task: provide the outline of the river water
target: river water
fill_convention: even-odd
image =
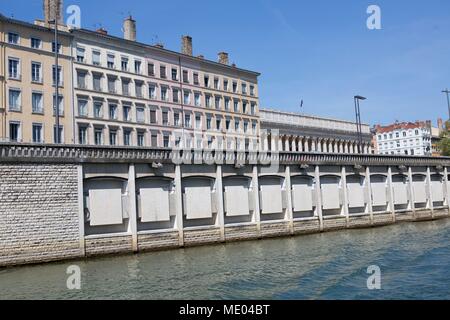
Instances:
[[[126,256],[116,256],[80,261],[5,269],[0,269],[0,299],[227,299],[450,299],[450,219],[432,222],[408,223],[372,229],[342,231],[289,238],[245,242]],[[81,270],[81,290],[68,290],[66,285],[67,277],[66,270],[69,265],[78,265]],[[381,290],[367,290],[367,267],[377,265],[381,270]]]

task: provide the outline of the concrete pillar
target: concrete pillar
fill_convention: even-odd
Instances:
[[[284,151],[289,152],[289,138],[290,140],[289,136],[286,136],[285,139],[284,147]]]
[[[316,207],[317,213],[319,220],[320,227],[320,231],[323,231],[324,225],[323,221],[322,208],[321,188],[320,183],[320,169],[318,165],[316,165],[315,168],[315,174],[316,188],[315,193],[316,191],[316,202],[317,200]]]
[[[328,148],[327,141],[325,140],[323,140],[322,151],[322,152],[326,153],[328,152]]]
[[[306,137],[304,141],[304,151],[306,152],[310,152],[309,143],[309,137]]]
[[[291,142],[291,146],[292,152],[297,152],[296,142],[296,138],[297,137],[293,136]]]
[[[372,199],[371,180],[370,170],[369,166],[366,166],[365,175],[365,181],[366,185],[365,186],[366,198],[368,202],[367,205],[370,217],[371,225],[373,225],[374,221],[374,216],[373,212]]]
[[[129,206],[130,204],[129,213],[129,223],[130,229],[132,236],[132,248],[134,252],[138,251],[137,223],[137,215],[136,192],[136,185],[135,181],[136,177],[135,171],[135,167],[134,163],[129,165],[128,184],[128,188]]]
[[[299,152],[303,152],[304,151],[303,142],[303,137],[299,137],[298,144],[298,150]]]
[[[344,153],[347,154],[349,153],[349,143],[346,141],[344,141]]]
[[[294,233],[293,211],[292,192],[291,179],[290,166],[286,165],[285,173],[285,177],[287,198],[287,221],[288,219],[290,233],[293,235]]]
[[[253,166],[252,181],[253,188],[254,192],[253,191],[254,197],[254,207],[255,209],[254,214],[254,218],[257,228],[258,237],[260,237],[261,233],[260,205],[259,200],[259,183],[258,170],[258,166],[254,165],[256,166]]]
[[[176,211],[175,226],[179,233],[179,244],[180,246],[184,246],[184,241],[183,218],[183,214],[182,191],[182,179],[181,166],[176,164],[175,169],[175,181],[174,179],[175,184],[176,206]]]
[[[313,138],[311,140],[311,151],[313,152],[317,152],[316,140]]]
[[[333,142],[334,141],[330,140],[328,142],[328,153],[333,153]]]
[[[345,166],[342,166],[341,171],[341,176],[343,192],[343,198],[344,196],[343,203],[343,207],[344,213],[346,220],[346,226],[349,227],[349,210],[348,193],[346,175],[346,170]]]
[[[427,167],[426,188],[428,194],[429,208],[431,211],[432,218],[434,218],[434,208],[432,192],[431,176],[431,172],[430,167]]]
[[[264,150],[263,148],[264,151],[268,151],[269,148],[268,143],[268,137],[266,134],[263,138],[263,146]]]
[[[318,139],[317,144],[317,150],[320,154],[322,151],[322,139]]]
[[[389,165],[388,170],[388,180],[389,198],[389,206],[392,216],[394,224],[396,221],[395,211],[394,196],[393,188],[392,175],[392,169]]]
[[[342,154],[344,153],[344,145],[343,141],[339,141],[339,153]]]
[[[349,153],[352,154],[354,153],[353,143],[350,142],[349,145]]]
[[[412,168],[410,167],[408,167],[408,188],[410,199],[409,198],[410,204],[410,208],[413,213],[414,218],[416,217],[415,202],[413,186],[413,181]]]
[[[278,139],[278,146],[277,150],[280,152],[283,151],[283,136],[279,136]]]
[[[279,137],[272,135],[271,136],[271,150],[273,151],[277,151],[277,138],[279,138]]]
[[[78,189],[78,208],[79,230],[79,236],[80,252],[81,256],[85,256],[85,233],[84,226],[85,222],[84,213],[84,186],[83,181],[84,183],[83,174],[83,168],[82,164],[77,166]]]
[[[217,220],[218,226],[220,229],[220,237],[222,242],[225,242],[225,234],[224,213],[224,194],[222,176],[222,167],[221,165],[217,165],[216,172],[216,178],[217,206]]]
[[[337,153],[335,154],[339,153],[339,141],[334,141],[334,153]]]

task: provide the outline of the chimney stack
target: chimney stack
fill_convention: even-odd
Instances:
[[[56,13],[56,19],[58,24],[62,25],[63,23],[63,0],[44,0],[43,5],[44,13],[44,17],[45,23],[49,24],[49,21],[55,20],[55,11]]]
[[[218,62],[222,64],[228,65],[229,63],[229,58],[228,53],[224,52],[220,52],[218,55]]]
[[[108,31],[104,28],[103,27],[98,29],[97,28],[97,33],[104,34],[102,35],[107,35],[108,33]]]
[[[136,22],[132,17],[131,15],[124,20],[123,29],[124,35],[124,39],[132,41],[136,41]]]
[[[182,53],[186,55],[192,56],[193,54],[192,37],[185,35],[187,36],[182,36]]]

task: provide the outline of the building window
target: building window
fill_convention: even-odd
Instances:
[[[32,112],[35,113],[42,114],[43,112],[43,97],[42,93],[34,92],[32,92]]]
[[[32,82],[42,83],[42,80],[41,63],[36,62],[32,62],[31,65],[31,76]]]
[[[137,107],[136,110],[136,121],[140,123],[144,123],[145,121],[145,109],[141,107]]]
[[[195,105],[196,107],[200,107],[201,105],[201,98],[200,93],[195,93],[194,96]]]
[[[191,115],[189,114],[185,114],[185,118],[184,120],[186,129],[187,128],[191,128]]]
[[[141,74],[141,63],[142,65],[141,61],[135,60],[134,65],[136,75],[137,74]]]
[[[60,66],[59,65],[56,73],[56,66],[53,66],[52,69],[52,79],[54,87],[58,81],[58,86],[63,86],[63,80],[62,71],[62,67]]]
[[[227,79],[224,79],[223,84],[223,89],[224,91],[228,91],[229,87],[228,89],[229,83]]]
[[[173,89],[172,94],[173,101],[174,103],[178,103],[179,101],[179,91],[177,89]]]
[[[95,128],[94,131],[94,141],[95,145],[103,145],[103,129],[101,128]]]
[[[407,133],[405,132],[403,132],[403,137],[406,137],[407,135]]]
[[[110,128],[109,135],[109,141],[111,146],[113,146],[117,145],[117,131],[115,130],[111,130]]]
[[[77,62],[84,63],[85,59],[85,49],[83,48],[77,47],[76,51],[77,53]]]
[[[12,111],[20,111],[21,109],[21,91],[18,89],[9,89],[9,110]]]
[[[83,99],[79,99],[78,102],[78,115],[81,117],[87,117],[88,115],[87,105],[87,101]]]
[[[112,120],[117,120],[117,105],[111,104],[109,106],[109,118]]]
[[[94,73],[93,76],[93,90],[98,92],[102,91],[102,76],[103,75]]]
[[[128,70],[128,58],[124,58],[124,56],[121,60],[121,70],[127,72]]]
[[[148,74],[149,76],[153,76],[155,75],[155,71],[154,64],[152,63],[148,63]]]
[[[248,123],[246,120],[244,123],[244,132],[247,133],[248,131]]]
[[[235,100],[234,103],[234,112],[237,112],[235,113],[239,112],[239,101]]]
[[[206,128],[207,130],[211,130],[212,128],[212,120],[209,116],[206,120]]]
[[[54,143],[57,143],[57,138],[60,143],[64,143],[63,134],[63,127],[61,124],[58,129],[58,131],[56,126],[53,127],[53,135]]]
[[[57,46],[58,53],[62,53],[62,48],[61,43],[58,43]],[[54,40],[52,43],[52,52],[55,53],[56,51],[56,46]]]
[[[136,97],[141,98],[143,97],[143,93],[142,86],[143,88],[143,83],[138,81],[135,81],[135,89]]]
[[[131,107],[129,106],[123,106],[123,120],[126,121],[131,121]]]
[[[19,35],[17,33],[9,32],[8,35],[8,43],[18,45],[19,43]]]
[[[199,75],[198,73],[194,73],[193,76],[193,80],[195,85],[199,85]]]
[[[254,115],[256,114],[256,104],[255,103],[251,103],[251,114]]]
[[[157,119],[156,110],[150,110],[150,122],[151,124],[155,124],[157,123]]]
[[[247,94],[247,85],[244,83],[242,83],[242,94]]]
[[[164,66],[160,66],[160,78],[165,79],[166,79],[167,75],[166,74],[166,67]]]
[[[204,86],[208,88],[209,86],[209,76],[205,75],[204,78]]]
[[[94,107],[93,109],[94,113],[94,117],[97,118],[103,118],[103,103],[98,101],[94,101]]]
[[[163,140],[163,146],[164,148],[168,148],[170,145],[170,137],[168,135],[164,135]]]
[[[101,62],[101,53],[98,51],[92,51],[92,64],[96,66],[100,66]]]
[[[217,118],[219,119],[216,119],[216,128],[217,130],[221,130],[221,122],[222,124],[221,119]]]
[[[235,120],[235,130],[237,133],[240,129],[240,124],[239,120]]]
[[[233,88],[233,93],[237,93],[237,82],[234,82],[233,80],[232,90]]]
[[[178,70],[176,68],[172,68],[171,70],[172,78],[173,81],[178,81]]]
[[[58,98],[58,111],[60,116],[64,115],[64,105],[63,100],[64,100],[62,95],[59,95]],[[56,97],[57,96],[53,95],[53,110],[55,116],[56,114]]]
[[[20,78],[20,63],[19,59],[11,58],[9,58],[8,61],[9,78],[19,80]]]
[[[86,72],[82,71],[77,71],[77,85],[79,89],[86,89]]]
[[[206,107],[211,107],[212,105],[212,101],[210,100],[212,100],[210,95],[205,95],[205,101]]]
[[[255,87],[252,85],[250,85],[250,95],[253,96],[255,95]]]
[[[143,132],[138,132],[137,135],[137,143],[139,147],[144,147],[145,143],[144,144],[145,138],[145,133]]]
[[[252,133],[255,134],[256,134],[257,128],[257,123],[256,122],[252,122]]]
[[[169,118],[168,113],[167,111],[163,111],[162,114],[162,121],[163,125],[168,126],[169,124]]]
[[[165,87],[161,87],[161,100],[164,101],[168,101],[168,96],[167,91],[169,90]]]
[[[156,133],[152,133],[151,136],[151,146],[154,147],[158,147],[158,135]]]
[[[116,92],[116,82],[117,78],[112,76],[108,76],[108,92],[111,93],[115,94]]]
[[[183,101],[184,105],[190,105],[190,93],[188,91],[184,91]]]
[[[126,146],[130,146],[131,144],[131,131],[129,130],[124,130],[124,145]]]
[[[214,78],[214,89],[219,90],[220,88],[219,84],[219,80],[218,78]]]
[[[225,123],[225,127],[226,131],[229,131],[230,129],[231,120],[230,119],[226,119]]]
[[[16,122],[10,122],[9,125],[9,135],[10,141],[16,142],[20,142],[21,138],[20,133],[21,135],[20,128],[20,123]]]
[[[87,143],[87,127],[83,126],[79,126],[79,130],[78,134],[79,144],[84,145],[88,144]]]
[[[130,81],[126,79],[122,79],[122,94],[126,96],[129,96],[129,85]]]
[[[178,113],[174,113],[174,125],[177,126],[181,126],[180,119],[180,114]]]
[[[215,97],[215,107],[216,109],[220,109],[221,107],[221,98],[219,97]]]
[[[115,55],[111,54],[108,54],[107,57],[107,67],[111,69],[115,69]]]
[[[195,119],[196,123],[196,129],[201,129],[201,115],[196,115],[196,121]]]
[[[247,109],[248,103],[244,101],[243,104],[243,111],[241,112],[246,113],[247,113],[248,110]]]
[[[419,130],[416,129],[415,131],[415,135],[418,136],[419,134]]]
[[[42,124],[35,124],[35,122],[32,126],[32,135],[33,143],[43,143],[43,139],[42,128],[43,128]]]
[[[189,75],[187,70],[183,70],[183,82],[185,83],[189,83]]]
[[[230,111],[230,100],[229,98],[225,98],[225,109],[226,111]]]
[[[156,87],[154,85],[150,85],[149,88],[149,98],[155,100],[156,98]]]

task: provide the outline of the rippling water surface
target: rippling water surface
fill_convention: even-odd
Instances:
[[[112,257],[83,261],[6,269],[0,270],[0,299],[221,299],[450,299],[450,219],[432,222],[395,225],[381,228],[347,231],[269,240],[246,242],[127,256]],[[81,291],[71,291],[66,288],[66,268],[74,263],[82,269]],[[378,265],[382,272],[382,290],[372,291],[367,289],[367,268],[371,265]]]

